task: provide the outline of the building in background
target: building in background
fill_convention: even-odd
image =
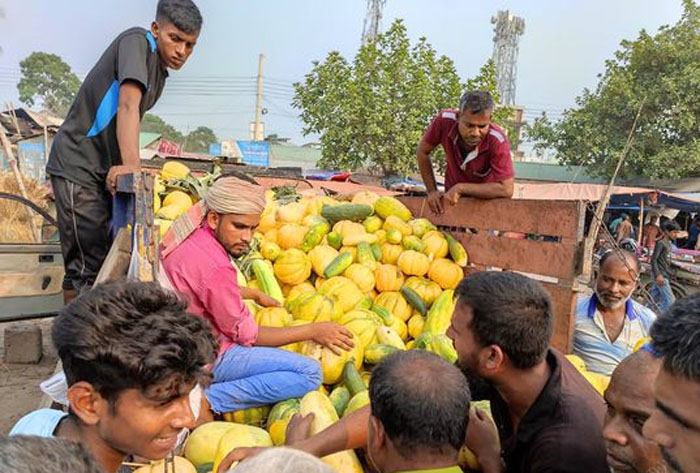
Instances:
[[[54,137],[64,120],[47,112],[39,112],[24,108],[15,108],[0,112],[0,122],[7,133],[10,143],[16,147],[13,151],[17,159],[20,171],[26,176],[42,182],[46,179],[45,172],[45,167]],[[10,169],[10,165],[4,150],[0,148],[0,169],[5,170]]]

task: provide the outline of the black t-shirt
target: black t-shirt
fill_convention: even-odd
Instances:
[[[498,429],[507,473],[546,473],[550,472],[587,473],[608,473],[605,447],[602,433],[605,411],[605,404],[601,396],[563,355],[551,349],[546,357],[552,374],[536,401],[521,420],[517,432],[513,432],[507,405],[495,389],[491,388],[489,395],[493,417]]]
[[[150,32],[143,28],[136,27],[124,31],[113,41],[87,76],[81,86],[67,117],[54,139],[47,166],[47,174],[58,176],[80,185],[93,188],[103,188],[110,167],[122,163],[117,139],[116,122],[120,85],[128,79],[141,85],[143,93],[140,104],[140,118],[155,104],[162,92],[168,72],[159,59],[155,40]]]

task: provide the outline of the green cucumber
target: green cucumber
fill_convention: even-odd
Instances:
[[[354,203],[345,203],[331,206],[324,203],[321,213],[322,216],[332,223],[343,220],[348,220],[357,222],[361,222],[374,212],[373,206],[366,204]]]
[[[352,360],[347,361],[344,367],[343,372],[343,381],[351,396],[352,397],[358,393],[367,389],[367,387],[356,367],[355,368],[354,360],[350,359]]]
[[[345,251],[338,254],[324,270],[324,277],[327,279],[336,276],[340,275],[352,264],[353,260],[353,253],[349,251]]]
[[[400,288],[400,291],[403,296],[412,307],[419,312],[422,316],[426,316],[427,310],[424,302],[415,290],[405,285]]]

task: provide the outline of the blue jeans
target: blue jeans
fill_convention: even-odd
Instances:
[[[652,281],[651,288],[651,295],[658,308],[659,313],[665,312],[675,301],[675,296],[672,291],[668,278],[665,278],[663,284],[659,285],[654,278]]]
[[[277,348],[234,346],[225,351],[216,361],[213,372],[213,383],[204,392],[213,410],[219,413],[230,412],[274,403],[291,398],[299,397],[319,387],[322,381],[322,373],[320,365],[317,361],[308,357]]]

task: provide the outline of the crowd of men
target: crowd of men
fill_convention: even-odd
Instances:
[[[415,350],[393,353],[375,367],[369,384],[370,405],[309,438],[307,418],[294,418],[289,427],[293,448],[318,457],[349,448],[365,448],[368,463],[378,472],[433,471],[456,472],[459,450],[466,445],[478,459],[483,472],[606,472],[700,471],[700,413],[694,404],[700,391],[700,294],[679,300],[650,326],[651,341],[626,357],[614,368],[608,389],[602,398],[567,359],[549,345],[554,320],[549,295],[537,281],[512,272],[481,272],[465,278],[456,289],[457,304],[448,333],[458,354],[457,367],[426,351]],[[52,336],[67,375],[70,410],[47,417],[46,410],[30,413],[14,427],[11,438],[0,440],[0,463],[5,471],[19,471],[17,466],[36,457],[31,452],[48,447],[62,452],[65,463],[84,461],[84,468],[64,471],[116,471],[128,455],[159,460],[175,447],[181,430],[196,426],[198,406],[192,403],[192,392],[212,381],[211,365],[219,348],[207,321],[190,313],[179,295],[154,283],[119,281],[98,286],[76,298],[55,320]],[[263,460],[270,464],[290,455],[303,464],[310,456],[272,450],[259,455],[256,449],[237,449],[230,454],[221,472],[233,461],[244,460],[237,469],[257,464],[255,471],[265,471]],[[492,416],[470,406],[470,400],[489,399]],[[53,441],[42,445],[24,435],[52,438],[78,443],[82,448]]]

